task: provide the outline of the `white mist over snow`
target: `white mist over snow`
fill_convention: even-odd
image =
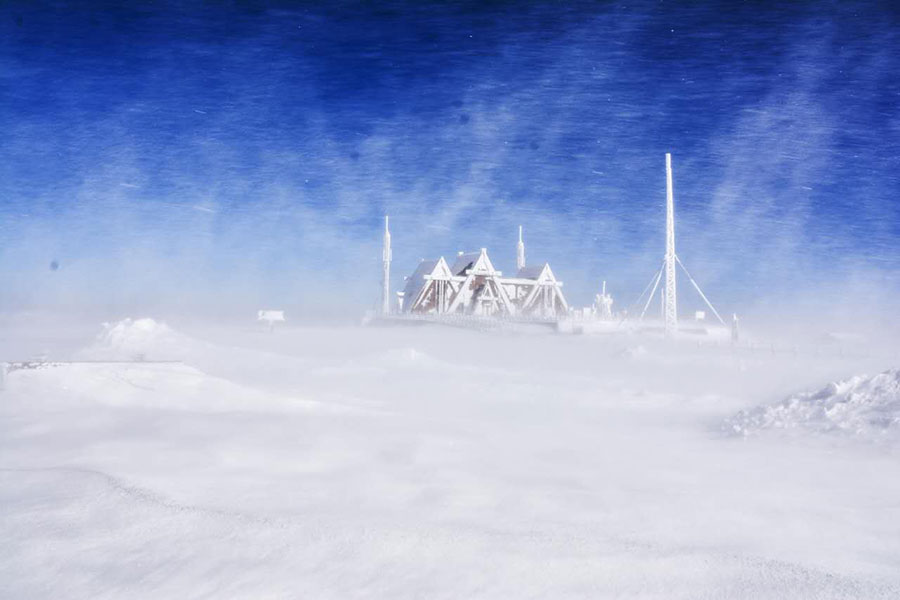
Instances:
[[[897,372],[836,383],[827,394],[795,395],[856,373],[884,369],[893,356],[736,352],[726,347],[621,336],[511,335],[438,328],[283,327],[271,333],[248,328],[186,324],[173,327],[148,318],[111,323],[73,356],[86,362],[12,370],[0,399],[0,598],[308,597],[315,598],[895,598],[900,596],[900,464],[895,443],[871,444],[897,435],[896,423],[881,426],[873,414],[896,415]],[[783,422],[805,423],[787,436],[777,429],[746,437],[721,434],[723,420],[753,431],[773,421],[752,417],[775,410]],[[858,435],[821,435],[823,414]]]

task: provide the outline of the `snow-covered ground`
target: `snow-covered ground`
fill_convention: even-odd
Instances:
[[[897,416],[896,373],[837,384],[816,395],[829,382],[893,367],[884,354],[813,355],[727,349],[623,337],[492,334],[438,328],[287,327],[274,331],[130,320],[107,325],[93,341],[79,329],[54,357],[87,361],[10,372],[0,398],[0,591],[2,598],[682,598],[900,598],[900,427],[868,418],[874,405]],[[841,423],[865,423],[866,427],[822,427],[821,415],[840,404]],[[806,423],[786,430],[771,423]]]

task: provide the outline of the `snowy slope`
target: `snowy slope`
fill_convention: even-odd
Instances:
[[[830,453],[814,439],[726,439],[710,433],[710,425],[775,388],[818,378],[848,365],[694,355],[627,339],[619,347],[600,340],[554,336],[489,336],[465,330],[285,329],[273,335],[221,330],[203,340],[154,321],[138,320],[110,325],[81,352],[83,357],[179,359],[181,363],[86,363],[11,372],[0,401],[0,598],[71,598],[422,598],[895,598],[900,596],[900,468],[891,454],[855,448]],[[642,347],[638,361],[627,349]]]

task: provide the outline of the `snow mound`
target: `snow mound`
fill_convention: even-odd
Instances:
[[[103,323],[103,329],[93,344],[79,353],[79,358],[99,360],[180,360],[187,348],[192,345],[193,340],[179,333],[163,323],[158,322],[151,318],[132,319],[127,318],[116,323]]]
[[[776,405],[759,407],[738,414],[726,420],[725,428],[728,433],[744,436],[771,429],[794,430],[805,430],[823,433],[843,433],[870,439],[893,437],[900,439],[900,369],[893,369],[874,376],[858,376],[842,381],[831,383],[819,391],[797,394]]]
[[[413,347],[405,347],[389,350],[380,355],[376,360],[382,366],[402,367],[419,366],[440,366],[442,362]]]
[[[618,353],[619,357],[627,359],[636,359],[640,358],[645,357],[648,353],[647,349],[642,345],[636,345],[638,346],[628,347]]]

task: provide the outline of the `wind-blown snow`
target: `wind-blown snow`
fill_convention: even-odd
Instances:
[[[885,440],[900,441],[900,370],[892,369],[874,376],[858,376],[832,383],[817,391],[797,394],[776,405],[760,407],[740,413],[726,421],[726,429],[738,434],[748,435],[769,429],[799,429],[825,433],[840,432],[871,440]]]
[[[867,445],[830,446],[818,436],[734,439],[719,435],[714,424],[761,399],[844,370],[871,368],[865,361],[733,353],[650,340],[545,335],[501,336],[436,328],[284,328],[273,333],[238,328],[177,328],[149,320],[129,320],[107,326],[80,356],[143,362],[87,362],[10,372],[0,402],[0,598],[159,598],[163,597],[458,598],[897,598],[900,593],[900,468],[890,450]]]

